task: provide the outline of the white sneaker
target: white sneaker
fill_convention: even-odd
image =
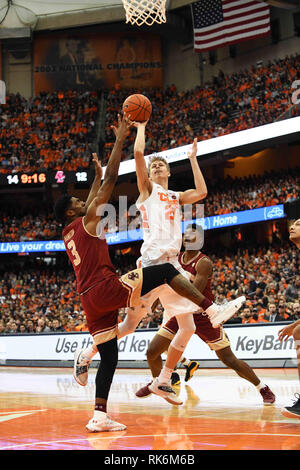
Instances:
[[[181,405],[184,403],[183,402],[176,394],[169,383],[160,383],[157,378],[149,385],[148,384],[148,389],[153,393],[163,398],[168,402],[174,405]]]
[[[241,307],[246,300],[246,296],[241,296],[223,305],[218,305],[217,307],[217,311],[208,316],[214,328],[218,328],[221,324],[225,322],[233,316]]]
[[[90,365],[92,361],[90,360],[84,359],[82,358],[82,354],[84,351],[84,349],[77,349],[74,354],[74,361],[73,376],[77,383],[83,386],[86,386],[88,381],[88,370]]]
[[[103,420],[98,420],[94,418],[91,419],[86,426],[86,429],[92,432],[105,432],[122,431],[126,429],[126,426],[113,420],[108,417],[107,417]]]

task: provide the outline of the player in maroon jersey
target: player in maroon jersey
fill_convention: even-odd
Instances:
[[[109,200],[117,180],[123,144],[132,123],[127,116],[119,117],[118,127],[114,128],[116,139],[106,170],[103,182],[99,189],[99,181],[94,183],[86,203],[69,195],[65,195],[56,202],[55,209],[56,219],[64,224],[63,237],[67,254],[73,266],[76,276],[77,290],[81,297],[81,302],[86,315],[87,324],[94,341],[91,354],[88,358],[85,351],[82,361],[80,355],[75,360],[76,377],[87,375],[88,364],[95,353],[95,347],[99,351],[101,360],[96,377],[96,398],[94,415],[87,425],[87,429],[91,431],[113,431],[126,429],[126,426],[109,419],[106,414],[107,400],[118,359],[117,337],[118,327],[118,309],[125,307],[144,308],[142,297],[160,285],[167,283],[180,295],[189,299],[205,311],[210,311],[212,315],[222,316],[222,309],[215,305],[201,294],[196,288],[169,263],[137,269],[119,277],[110,259],[104,231],[102,224],[101,211]],[[160,395],[169,402],[177,405],[182,403],[172,388],[164,385],[160,390]],[[94,160],[99,173],[99,164],[96,154]],[[148,313],[145,307],[144,317]]]
[[[214,329],[205,313],[193,314],[196,327],[195,334],[206,343],[211,349],[215,351],[219,359],[228,367],[232,369],[241,377],[252,383],[262,395],[264,404],[271,404],[275,402],[275,396],[268,386],[262,383],[249,365],[235,356],[231,349],[229,340],[222,326]],[[214,296],[211,287],[213,268],[212,262],[206,255],[196,248],[203,239],[203,229],[195,224],[187,225],[183,238],[183,243],[186,250],[179,255],[179,261],[184,270],[189,272],[190,282],[209,299],[214,302]],[[178,324],[175,316],[164,323],[149,345],[147,352],[147,359],[153,378],[158,376],[162,367],[162,361],[161,354],[168,350],[169,345],[178,329]],[[148,384],[136,392],[137,397],[142,398],[149,396],[151,392]]]
[[[278,336],[280,341],[285,341],[291,336],[293,336],[295,346],[296,350],[297,359],[298,377],[300,382],[300,318],[294,322],[286,326],[278,332]],[[295,400],[293,405],[284,407],[281,411],[284,416],[289,418],[300,419],[300,393],[296,393],[295,396],[296,400]],[[293,221],[289,228],[289,237],[291,241],[295,244],[298,249],[300,249],[300,218]],[[299,198],[296,202],[296,206],[298,206],[298,214],[299,212]]]

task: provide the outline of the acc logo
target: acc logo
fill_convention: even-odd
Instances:
[[[283,217],[284,213],[284,212],[280,207],[276,206],[274,207],[271,208],[273,209],[268,209],[267,206],[264,210],[265,214],[264,215],[265,220],[268,219],[279,218]]]

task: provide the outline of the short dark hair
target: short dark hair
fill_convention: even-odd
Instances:
[[[66,221],[66,212],[70,206],[72,196],[70,195],[66,194],[62,196],[56,201],[56,202],[54,206],[54,212],[56,220],[61,223],[65,223]]]
[[[185,230],[190,229],[195,230],[202,234],[203,232],[203,227],[200,225],[195,223],[192,223],[188,224],[185,228]]]

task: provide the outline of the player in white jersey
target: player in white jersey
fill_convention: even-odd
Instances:
[[[181,205],[195,203],[205,198],[207,194],[206,184],[197,161],[197,139],[194,139],[191,151],[188,155],[193,172],[195,188],[180,192],[169,190],[168,185],[170,170],[168,163],[159,156],[154,156],[149,165],[149,174],[144,157],[146,123],[136,123],[137,131],[134,147],[134,155],[136,163],[137,182],[140,195],[136,204],[142,216],[143,237],[144,241],[141,250],[141,267],[145,267],[169,262],[186,277],[186,273],[181,267],[178,261],[182,240],[182,224]],[[199,306],[177,294],[172,288],[166,284],[153,290],[145,297],[149,310],[153,303],[158,297],[165,311],[165,319],[176,316],[179,328],[169,347],[167,358],[164,366],[159,376],[149,387],[152,392],[166,399],[174,393],[170,386],[170,378],[174,368],[179,361],[190,338],[195,331],[195,326],[192,313],[199,312]],[[221,323],[229,319],[241,306],[245,300],[244,295],[233,301],[228,303],[226,307],[220,308],[206,299],[201,308],[209,317],[214,327],[218,327]],[[146,312],[137,310],[129,313],[122,323],[118,325],[119,332],[118,338],[133,332]]]
[[[181,248],[182,229],[181,224],[181,220],[180,193],[166,189],[159,184],[152,182],[152,191],[150,195],[146,200],[142,200],[140,196],[136,203],[136,205],[142,216],[143,240],[143,244],[141,248],[141,260],[143,265],[148,265],[157,264],[167,256],[176,259]],[[161,163],[158,159],[152,162],[154,167]],[[160,172],[160,169],[154,171]]]

